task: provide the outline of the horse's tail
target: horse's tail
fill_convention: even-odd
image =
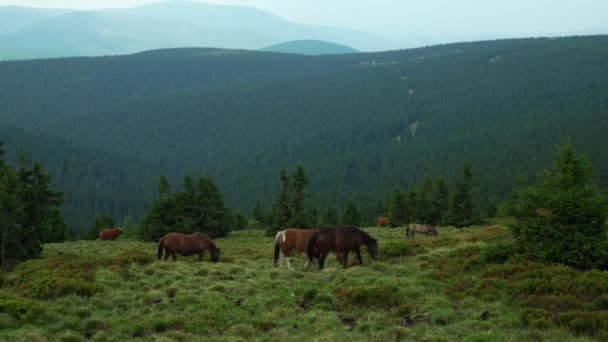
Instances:
[[[284,243],[285,239],[285,231],[279,231],[275,237],[274,256],[274,264],[276,267],[279,258],[280,252],[281,243],[281,239],[282,239]]]
[[[162,257],[164,245],[164,237],[162,237],[159,241],[157,255],[158,260],[160,260]]]
[[[315,248],[319,235],[319,231],[314,231],[310,236],[307,243],[307,250],[306,248],[307,255],[309,260],[312,261],[315,256]]]

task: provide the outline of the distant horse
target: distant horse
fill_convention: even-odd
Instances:
[[[220,258],[220,248],[217,247],[209,236],[203,233],[198,232],[189,235],[178,233],[168,233],[159,240],[158,249],[158,260],[161,260],[164,248],[165,254],[164,260],[166,261],[170,255],[173,257],[173,261],[176,261],[177,254],[184,256],[188,256],[198,254],[198,260],[201,261],[204,254],[209,249],[211,253],[211,258],[213,262],[219,262]]]
[[[99,235],[99,239],[103,241],[104,240],[110,240],[114,241],[117,238],[124,232],[121,228],[116,228],[114,229],[104,229],[100,230]]]
[[[416,233],[423,234],[426,236],[430,235],[436,237],[439,235],[438,231],[432,226],[428,224],[418,224],[412,223],[407,226],[406,233],[406,238],[408,237],[414,240],[415,240],[414,236]]]
[[[388,224],[388,219],[385,217],[378,217],[377,220],[377,226],[380,227],[386,227]]]
[[[312,229],[302,229],[291,228],[278,232],[275,237],[274,262],[275,267],[280,266],[284,258],[287,265],[290,270],[293,270],[290,263],[290,258],[294,249],[301,252],[306,252],[307,245],[309,237],[316,230]],[[308,258],[304,266],[308,267],[311,261]],[[314,256],[318,260],[319,255],[318,251],[315,251]],[[339,257],[337,256],[338,261],[340,261]]]
[[[353,250],[356,254],[360,264],[362,264],[360,249],[362,245],[366,245],[370,256],[374,261],[377,256],[377,240],[359,228],[354,226],[340,226],[338,227],[328,227],[320,228],[315,232],[312,233],[308,241],[307,248],[307,254],[310,262],[315,255],[315,253],[319,253],[319,269],[323,269],[325,260],[330,251],[334,251],[341,264],[346,268],[348,264],[348,252]]]

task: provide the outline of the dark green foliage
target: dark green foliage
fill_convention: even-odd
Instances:
[[[358,226],[362,224],[362,220],[361,213],[359,207],[356,202],[351,198],[347,203],[345,208],[340,219],[340,223],[344,225],[353,225]]]
[[[605,196],[601,195],[593,180],[591,166],[584,157],[575,155],[571,142],[567,141],[557,154],[552,169],[540,173],[536,184],[519,190],[517,199],[513,202],[512,207],[518,222],[512,229],[518,249],[532,260],[561,263],[580,268],[608,267],[606,260],[608,256],[606,249],[607,244],[606,225],[607,205]]]
[[[88,240],[95,240],[99,238],[99,234],[100,230],[105,229],[110,229],[117,228],[116,221],[114,218],[108,215],[97,215],[93,220],[91,224],[89,229],[88,229],[84,238]]]
[[[514,254],[515,250],[513,245],[502,242],[498,242],[486,246],[480,250],[478,262],[483,265],[491,263],[496,263],[500,264],[505,262]]]
[[[307,187],[309,184],[309,180],[305,173],[303,166],[298,164],[291,177],[292,196],[291,203],[291,219],[289,225],[290,227],[301,228],[307,228],[309,224],[305,204]]]
[[[409,218],[407,214],[407,210],[405,198],[404,194],[400,190],[396,189],[393,193],[390,199],[390,205],[389,218],[388,216],[390,226],[395,227],[403,226],[409,223]]]
[[[279,192],[275,197],[272,207],[272,211],[271,215],[272,221],[272,225],[265,231],[269,235],[273,235],[277,232],[288,227],[297,228],[308,228],[314,219],[311,215],[310,208],[306,205],[307,193],[306,193],[309,180],[305,173],[303,166],[298,164],[290,176],[285,169],[281,169],[280,174],[280,180],[281,184]]]
[[[214,238],[225,236],[233,227],[236,222],[242,229],[245,225],[242,220],[234,221],[229,210],[225,206],[223,196],[210,177],[202,177],[195,181],[190,175],[186,175],[183,180],[183,191],[170,193],[163,196],[159,195],[141,221],[139,231],[141,238],[147,241],[155,241],[167,233],[172,232],[180,232],[186,234],[197,232],[203,232]]]
[[[122,233],[124,239],[136,239],[138,236],[139,229],[131,217],[126,217],[123,221],[122,227],[123,231],[123,235]]]
[[[464,162],[459,176],[456,182],[454,191],[450,197],[449,208],[446,220],[446,223],[458,227],[463,227],[472,225],[480,222],[479,211],[476,202],[474,201],[473,184],[473,178],[472,167],[469,162]]]
[[[338,212],[336,208],[332,206],[327,209],[325,214],[323,218],[323,224],[326,225],[332,226],[333,225],[337,225],[339,222],[339,216]]]
[[[225,195],[227,206],[248,213],[257,198],[268,209],[277,191],[275,169],[302,163],[313,182],[308,188],[320,210],[353,198],[359,202],[366,222],[376,218],[375,203],[397,187],[405,191],[427,174],[454,179],[456,167],[468,159],[475,170],[476,195],[481,203],[506,199],[515,187],[511,179],[518,169],[527,177],[550,165],[552,148],[569,135],[598,168],[599,181],[607,183],[608,159],[604,158],[608,144],[605,96],[608,86],[604,71],[608,66],[608,37],[580,37],[558,39],[523,39],[443,45],[402,51],[338,56],[309,57],[250,52],[201,49],[174,49],[117,57],[59,59],[0,63],[0,114],[3,123],[14,125],[0,127],[1,137],[10,143],[10,160],[16,160],[17,151],[23,146],[52,174],[57,187],[65,192],[66,203],[62,210],[70,227],[82,230],[97,213],[106,213],[120,219],[130,215],[138,222],[154,198],[154,185],[159,174],[165,174],[173,184],[187,172],[203,172],[213,177]]]
[[[44,173],[38,163],[31,163],[22,152],[19,157],[19,166],[17,170],[13,170],[4,158],[3,142],[0,142],[0,218],[0,266],[7,266],[9,259],[16,261],[39,255],[42,250],[41,244],[45,242],[57,242],[64,241],[68,236],[68,231],[58,210],[58,206],[62,203],[62,193],[49,190],[51,180],[50,176]]]
[[[291,219],[291,209],[290,205],[291,191],[291,180],[285,169],[281,169],[280,174],[280,181],[281,183],[279,192],[276,196],[272,206],[272,224],[271,229],[266,233],[272,235],[281,230],[287,228]]]
[[[257,200],[255,205],[252,211],[252,216],[260,225],[265,226],[269,224],[270,223],[270,219],[268,215],[261,204],[259,200]]]

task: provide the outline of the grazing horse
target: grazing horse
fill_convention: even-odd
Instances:
[[[340,226],[338,227],[323,227],[312,233],[308,241],[307,250],[309,261],[315,256],[315,252],[319,254],[319,269],[323,269],[325,260],[330,251],[334,251],[341,264],[346,268],[348,264],[348,252],[353,250],[356,254],[360,264],[362,264],[360,249],[362,245],[366,245],[370,257],[375,261],[377,254],[377,240],[359,228],[354,226]]]
[[[99,235],[99,239],[103,241],[104,240],[110,240],[114,241],[119,235],[123,233],[123,230],[120,228],[116,228],[114,229],[104,229],[100,230]]]
[[[290,258],[294,249],[300,252],[306,252],[307,245],[309,237],[316,230],[312,229],[302,229],[291,228],[278,232],[275,238],[274,261],[274,267],[280,267],[284,258],[289,270],[293,270],[290,263]],[[310,261],[308,258],[304,266],[308,268]],[[319,253],[315,250],[314,257],[318,259]],[[337,254],[338,262],[340,259]]]
[[[198,254],[198,260],[201,261],[204,254],[209,249],[211,253],[211,258],[213,262],[219,262],[220,256],[220,248],[217,247],[208,235],[199,232],[188,235],[174,232],[172,233],[168,233],[159,240],[158,249],[158,260],[161,260],[164,248],[165,254],[164,260],[166,261],[170,255],[173,257],[173,261],[176,261],[177,254],[184,256],[188,256]]]
[[[432,226],[428,224],[418,224],[412,223],[407,226],[406,233],[406,238],[408,237],[414,240],[415,240],[414,236],[416,233],[423,234],[426,236],[430,235],[436,237],[439,235],[438,231]]]
[[[388,219],[385,217],[378,217],[377,220],[377,225],[380,227],[386,227],[388,224]]]

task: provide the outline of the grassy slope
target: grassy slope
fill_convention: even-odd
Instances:
[[[607,280],[607,272],[578,272],[564,267],[529,264],[479,265],[479,251],[486,243],[507,238],[507,228],[497,222],[488,227],[473,227],[461,230],[442,228],[438,239],[420,237],[416,243],[405,241],[403,230],[372,228],[367,230],[380,240],[381,260],[371,264],[366,255],[363,267],[339,268],[333,257],[328,258],[328,267],[322,272],[302,269],[303,256],[295,256],[293,264],[299,269],[293,272],[272,267],[272,239],[257,231],[239,232],[217,242],[222,249],[224,259],[218,264],[210,264],[208,254],[203,263],[194,262],[194,258],[180,258],[177,263],[155,261],[155,244],[128,241],[106,242],[71,242],[45,246],[44,258],[27,262],[0,277],[0,340],[38,340],[66,338],[70,340],[125,340],[140,337],[150,340],[218,340],[222,341],[277,340],[424,340],[549,340],[556,341],[606,339],[602,324],[608,325],[600,309],[608,304],[601,280]],[[596,315],[577,324],[575,316]],[[490,315],[486,321],[481,316],[486,310]],[[554,291],[569,291],[573,293],[559,295]]]

